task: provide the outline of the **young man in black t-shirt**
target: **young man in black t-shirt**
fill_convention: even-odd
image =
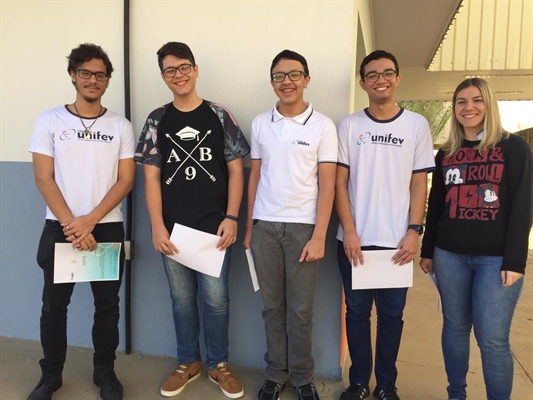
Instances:
[[[228,398],[242,398],[244,390],[239,380],[230,372],[228,364],[228,346],[229,306],[228,283],[231,249],[237,234],[237,217],[243,193],[244,178],[242,158],[251,150],[233,115],[222,106],[202,99],[197,95],[195,85],[199,70],[193,55],[187,44],[171,42],[164,45],[157,53],[162,78],[173,93],[174,101],[151,112],[142,131],[134,159],[144,164],[146,200],[151,223],[154,248],[163,254],[163,260],[169,283],[178,349],[178,365],[161,388],[161,395],[169,397],[179,394],[187,384],[200,375],[199,314],[196,299],[198,293],[203,304],[206,359],[210,380],[218,384]],[[226,253],[220,277],[216,278],[191,269],[167,257],[178,252],[178,247],[168,239],[174,223],[221,236],[217,247]]]

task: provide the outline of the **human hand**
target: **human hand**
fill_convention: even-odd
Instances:
[[[237,233],[237,221],[227,218],[225,218],[220,224],[216,234],[221,237],[217,245],[217,246],[221,251],[226,249],[236,241]]]
[[[252,229],[247,227],[245,233],[243,241],[243,245],[245,249],[250,249],[251,247]]]
[[[306,244],[303,249],[300,257],[298,262],[312,262],[320,259],[324,257],[325,249],[325,244],[324,240],[319,239],[312,237]]]
[[[67,241],[71,242],[78,250],[88,250],[93,251],[96,247],[96,241],[92,233],[97,222],[87,215],[85,215],[74,218],[67,222],[61,224]]]
[[[170,236],[167,229],[164,226],[159,228],[152,228],[152,240],[155,250],[163,254],[168,255],[178,254],[179,252],[176,246],[171,242],[169,238]]]
[[[511,286],[517,281],[524,276],[523,274],[512,271],[503,270],[501,272],[502,286],[506,287],[510,287]]]
[[[403,265],[412,261],[415,257],[418,246],[418,233],[411,229],[409,229],[398,245],[398,250],[391,259],[396,264]]]
[[[421,268],[424,273],[429,273],[433,274],[433,264],[432,259],[425,258],[421,258],[419,264]]]
[[[343,244],[344,249],[346,255],[348,259],[354,266],[358,266],[358,261],[362,266],[364,263],[364,259],[363,254],[361,248],[360,240],[356,232],[357,231],[353,231],[348,233],[344,231]]]

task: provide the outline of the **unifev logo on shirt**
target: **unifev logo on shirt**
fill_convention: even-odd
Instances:
[[[360,134],[356,144],[361,145],[368,143],[373,144],[386,145],[398,147],[402,147],[403,143],[406,140],[394,136],[392,133],[384,134],[386,135],[381,135],[373,134],[369,132],[365,132],[364,134]]]
[[[96,142],[111,143],[113,140],[114,136],[110,135],[103,134],[99,131],[91,132],[86,134],[84,130],[68,129],[62,131],[59,138],[61,141],[70,140],[75,137],[79,140]]]
[[[309,146],[311,145],[307,142],[302,140],[293,140],[291,144],[294,145],[298,145]]]

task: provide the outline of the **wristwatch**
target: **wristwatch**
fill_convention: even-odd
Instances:
[[[415,230],[419,235],[422,235],[424,231],[424,229],[422,225],[410,224],[412,225],[408,225],[408,230],[411,229]]]

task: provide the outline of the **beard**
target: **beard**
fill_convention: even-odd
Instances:
[[[80,87],[83,87],[83,84],[79,83],[79,81],[74,81],[72,82],[77,92],[83,99],[85,101],[88,103],[95,103],[101,100],[101,99],[107,88],[107,87],[103,89],[103,90],[99,95],[89,96],[88,96],[84,94],[80,91]]]

